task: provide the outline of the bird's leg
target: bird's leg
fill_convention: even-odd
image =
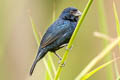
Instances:
[[[61,64],[61,67],[64,67],[66,63],[64,62],[65,63]],[[60,64],[60,63],[59,62],[59,64]]]
[[[66,50],[68,50],[67,45],[69,44],[67,43],[62,45],[61,44],[60,48],[66,47]],[[70,49],[69,47],[69,50],[72,50],[73,46],[73,44]]]
[[[60,64],[62,59],[55,51],[54,53],[59,59],[58,63]],[[65,63],[61,64],[62,67],[66,66],[65,65]]]
[[[62,60],[61,56],[59,56],[55,51],[54,54],[58,57],[60,61]]]
[[[62,45],[61,44],[60,48],[66,47],[68,44],[67,43]]]
[[[72,50],[73,46],[73,45],[69,48],[66,47],[66,50]]]

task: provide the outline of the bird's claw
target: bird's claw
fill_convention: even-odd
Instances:
[[[63,63],[62,64],[60,59],[58,62],[58,65],[59,63],[61,67],[64,67],[66,63],[65,62]]]
[[[73,44],[70,48],[66,47],[66,50],[72,50],[73,46]]]
[[[67,43],[62,45],[61,44],[60,48],[66,47],[68,44]]]
[[[62,59],[61,58],[58,62],[58,64],[60,64]]]
[[[59,66],[64,67],[66,63],[64,61],[64,63]]]

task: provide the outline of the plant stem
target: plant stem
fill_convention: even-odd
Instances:
[[[99,26],[100,32],[106,35],[108,34],[108,27],[106,18],[105,11],[104,0],[97,0],[98,14],[99,22]],[[112,65],[110,66],[108,66],[110,67],[104,70],[106,70],[105,74],[107,79],[110,80],[114,79],[113,78],[113,73],[110,73],[114,71],[113,70]],[[108,45],[109,41],[105,40],[103,40],[102,43],[102,47],[104,48]],[[103,60],[107,61],[112,59],[112,54],[111,53],[110,55]]]
[[[115,41],[108,45],[108,47],[107,47],[100,53],[99,54],[99,55],[94,58],[86,67],[87,68],[83,69],[83,71],[79,74],[75,80],[81,80],[84,76],[85,75],[99,62],[101,60],[115,47],[120,41],[120,37],[115,40]]]
[[[80,19],[78,22],[78,23],[74,32],[73,33],[73,34],[68,44],[67,49],[65,52],[65,53],[61,62],[59,65],[58,69],[57,70],[56,76],[55,76],[54,80],[58,80],[59,77],[63,67],[60,65],[64,64],[65,60],[66,60],[70,49],[75,38],[80,27],[89,9],[93,1],[94,0],[89,0],[87,5],[86,6]]]
[[[116,7],[114,1],[113,3],[114,15],[115,16],[116,24],[116,28],[118,36],[119,38],[120,34],[120,26],[119,19],[117,13]],[[120,43],[119,46],[120,48]]]
[[[46,58],[43,58],[43,61],[47,70],[48,73],[51,80],[53,80],[52,74],[50,68],[50,66],[49,66],[47,61]],[[51,63],[51,62],[50,61],[50,63]]]
[[[40,42],[39,36],[36,30],[36,25],[35,27],[34,21],[33,21],[31,16],[29,16],[31,22],[34,35],[38,46],[39,46]],[[46,59],[44,58],[43,57],[43,61],[47,70],[48,73],[51,80],[53,80],[52,74],[49,66]]]
[[[90,72],[84,76],[82,80],[87,80],[88,79],[97,72],[102,69],[106,67],[112,63],[114,62],[115,63],[119,58],[120,60],[120,57],[116,58],[115,58],[101,65]]]
[[[117,13],[116,6],[113,0],[113,4],[114,14],[116,22],[116,28],[118,36],[119,38],[120,36],[120,25]],[[114,64],[116,75],[117,78],[120,79],[119,69],[117,65],[117,62],[114,63]],[[120,48],[120,42],[119,44],[119,50]],[[115,54],[112,55],[115,57]]]

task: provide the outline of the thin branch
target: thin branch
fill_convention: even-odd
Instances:
[[[80,27],[89,9],[93,1],[94,0],[89,0],[87,6],[86,6],[80,19],[78,22],[78,23],[74,32],[68,44],[67,49],[65,52],[65,53],[61,62],[57,70],[57,73],[54,79],[54,80],[58,80],[59,77],[61,73],[63,67],[60,65],[63,65],[65,61],[66,60],[70,49],[75,38]]]

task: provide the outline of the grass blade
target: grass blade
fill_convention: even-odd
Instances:
[[[111,60],[107,62],[104,64],[103,64],[90,72],[83,77],[82,80],[86,80],[97,72],[102,69],[106,67],[110,64],[114,62],[119,59],[120,59],[120,58],[116,58],[116,59]]]
[[[114,13],[116,24],[116,28],[118,36],[119,38],[120,36],[120,25],[117,13],[116,7],[114,2],[113,0],[113,5]],[[117,62],[114,63],[114,64],[116,75],[117,79],[119,80],[120,78],[119,70],[117,64]],[[119,49],[120,47],[120,42],[119,44]],[[115,54],[112,55],[115,56]]]
[[[54,80],[53,79],[51,71],[51,67],[48,63],[46,59],[47,58],[43,58],[43,62],[44,62],[46,68],[50,78],[50,80]],[[46,79],[47,79],[47,78],[46,77]]]
[[[64,64],[64,62],[66,59],[68,55],[69,51],[69,49],[70,49],[75,38],[80,27],[89,9],[93,1],[94,0],[89,0],[87,6],[86,6],[84,11],[83,12],[82,16],[81,16],[80,20],[79,20],[75,30],[68,44],[67,49],[65,52],[65,53],[61,62],[57,70],[56,76],[55,76],[54,80],[58,80],[59,77],[62,70],[62,66],[60,65]]]
[[[87,68],[83,69],[83,71],[77,76],[75,80],[79,80],[83,78],[94,66],[108,54],[120,41],[120,37],[116,39],[115,40],[115,41],[110,44],[100,53],[99,54],[99,55],[94,58],[86,67]]]
[[[120,38],[120,25],[117,13],[116,7],[114,1],[113,3],[114,15],[115,16],[116,24],[117,33]],[[120,47],[120,44],[119,45]]]
[[[97,0],[97,4],[98,10],[97,8],[98,12],[99,24],[99,28],[100,32],[106,35],[108,34],[108,27],[106,18],[105,9],[104,0]],[[113,69],[112,67],[114,66],[108,66],[110,67],[105,69],[105,73],[106,79],[108,79],[109,80],[114,78],[113,73],[110,73],[114,70]],[[102,40],[102,48],[104,48],[108,45],[109,41],[105,40]],[[112,54],[109,55],[109,56],[104,59],[104,61],[107,61],[112,59]]]
[[[49,52],[50,54],[48,54],[48,61],[49,59],[48,63],[51,65],[51,69],[53,69],[54,75],[55,75],[57,71],[56,70],[53,60],[51,54],[52,52]],[[57,1],[53,0],[53,7],[52,20],[52,24],[55,20],[55,12],[56,2]],[[48,78],[48,80],[49,80],[49,79]]]
[[[31,21],[33,33],[34,33],[35,39],[37,43],[38,47],[40,43],[40,41],[39,36],[36,30],[36,27],[33,20],[31,16],[29,16],[30,21]]]
[[[36,30],[36,25],[35,27],[34,21],[33,21],[31,16],[29,16],[32,26],[32,28],[36,41],[38,46],[39,46],[40,42],[39,36]],[[47,62],[48,61],[44,58],[43,57],[43,61],[47,70],[48,73],[51,80],[53,80],[52,74],[50,68],[50,67]]]
[[[53,60],[50,54],[48,56],[51,63],[51,65],[53,69],[54,75],[56,74],[56,70],[55,66],[53,62]]]
[[[55,20],[55,16],[56,4],[56,0],[53,0],[53,11],[52,18],[52,22],[53,24]],[[51,65],[53,69],[54,75],[55,75],[57,71],[56,70],[55,66],[53,62],[52,56],[49,54],[48,56],[51,63]],[[51,51],[51,53],[52,53],[52,52]]]

